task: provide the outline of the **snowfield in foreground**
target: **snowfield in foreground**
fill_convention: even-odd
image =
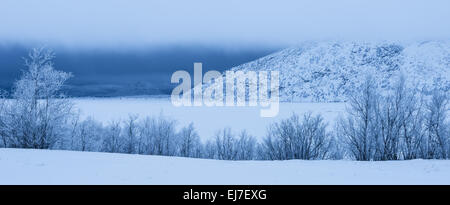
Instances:
[[[270,184],[406,184],[450,184],[450,160],[423,160],[401,161],[369,162],[343,161],[306,161],[300,160],[278,161],[226,161],[157,156],[81,152],[69,151],[21,149],[2,149],[0,151],[0,184]]]

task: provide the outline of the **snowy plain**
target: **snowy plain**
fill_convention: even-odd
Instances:
[[[225,161],[174,157],[122,154],[49,150],[17,149],[9,149],[1,148],[0,153],[0,184],[154,184],[158,185],[165,184],[198,184],[202,185],[217,184],[263,184],[267,185],[286,184],[406,184],[450,184],[450,160],[423,160],[401,161],[368,162],[348,161],[306,161],[300,160],[278,161]]]
[[[212,139],[218,130],[228,127],[235,132],[239,132],[244,129],[250,134],[259,139],[263,138],[266,134],[267,127],[273,123],[289,117],[294,113],[301,115],[306,112],[312,112],[314,115],[320,113],[329,124],[328,128],[332,128],[337,117],[345,111],[345,103],[304,103],[280,102],[279,113],[276,117],[270,118],[264,118],[260,117],[260,110],[265,108],[257,106],[255,107],[209,107],[205,106],[197,107],[175,107],[171,102],[169,97],[116,97],[114,98],[73,98],[75,105],[80,111],[82,118],[91,117],[103,123],[107,123],[113,120],[126,120],[130,114],[136,114],[141,118],[148,116],[157,116],[161,115],[176,120],[179,126],[185,126],[192,122],[202,140]]]

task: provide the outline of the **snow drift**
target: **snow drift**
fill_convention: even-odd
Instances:
[[[347,161],[304,161],[300,160],[278,161],[226,161],[157,156],[120,154],[48,150],[16,149],[0,149],[0,184],[266,184],[270,185],[277,184],[450,184],[450,160],[422,160],[400,161],[367,162]]]

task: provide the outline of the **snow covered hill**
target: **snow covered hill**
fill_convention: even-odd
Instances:
[[[434,85],[446,90],[450,90],[450,42],[438,41],[430,41],[417,43],[402,43],[384,42],[380,43],[354,42],[315,42],[305,43],[295,47],[288,48],[248,63],[232,68],[231,70],[253,71],[264,70],[280,70],[280,100],[285,101],[309,101],[320,102],[343,101],[346,95],[356,90],[364,79],[366,73],[372,73],[378,83],[379,88],[384,89],[389,88],[395,80],[395,76],[401,73],[406,75],[408,84],[427,89]]]
[[[304,161],[300,160],[280,161],[225,161],[154,156],[66,151],[21,149],[0,149],[0,184],[450,184],[450,160],[424,160],[402,161],[368,162],[344,161]]]

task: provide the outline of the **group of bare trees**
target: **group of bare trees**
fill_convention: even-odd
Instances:
[[[214,139],[207,141],[204,147],[204,154],[203,158],[217,159],[224,160],[249,160],[256,159],[257,155],[256,156],[257,143],[256,139],[252,136],[248,134],[245,130],[236,135],[230,128],[225,128],[225,129],[217,131]]]
[[[269,127],[268,135],[260,146],[260,156],[262,159],[275,160],[302,159],[306,160],[323,159],[329,159],[334,157],[333,152],[335,151],[334,144],[334,138],[326,130],[327,125],[323,120],[321,115],[314,116],[310,113],[305,113],[301,119],[297,114],[293,114],[290,118],[283,120],[279,123],[276,123]]]
[[[141,120],[136,116],[130,115],[128,119],[121,121],[112,121],[104,125],[90,118],[73,125],[71,134],[60,139],[62,145],[53,148],[86,151],[96,151],[116,153],[142,154],[155,155],[175,156],[196,157],[201,157],[197,154],[200,141],[197,134],[192,125],[183,128],[178,133],[175,128],[176,122],[163,116],[155,117],[147,117]]]
[[[376,80],[368,76],[360,88],[360,92],[354,92],[348,99],[348,109],[344,116],[339,118],[333,129],[329,129],[322,116],[307,113],[300,116],[295,114],[288,118],[269,126],[266,137],[259,142],[244,130],[235,134],[230,128],[219,130],[213,138],[203,143],[192,123],[179,129],[175,120],[162,116],[141,118],[131,114],[127,119],[103,124],[91,118],[81,120],[69,99],[61,94],[61,89],[72,74],[55,70],[52,63],[53,53],[45,49],[33,49],[25,62],[27,69],[23,71],[22,78],[16,82],[11,94],[0,92],[0,147],[47,149],[58,149],[153,155],[175,156],[227,160],[282,160],[297,159],[310,160],[350,158],[356,160],[403,160],[420,158],[427,159],[450,159],[450,123],[448,118],[449,96],[445,91],[436,89],[428,93],[417,89],[408,87],[404,78],[400,77],[395,86],[387,93],[378,93]]]
[[[450,124],[448,121],[447,116],[449,97],[445,91],[437,89],[432,90],[430,95],[423,95],[422,92],[414,88],[408,88],[404,78],[400,76],[395,86],[391,89],[389,93],[381,93],[376,90],[376,83],[369,75],[361,88],[361,91],[349,97],[349,107],[346,117],[341,118],[338,122],[336,133],[342,140],[347,152],[348,157],[358,160],[389,160],[412,159],[422,158],[425,159],[448,159],[449,146],[450,140]]]

